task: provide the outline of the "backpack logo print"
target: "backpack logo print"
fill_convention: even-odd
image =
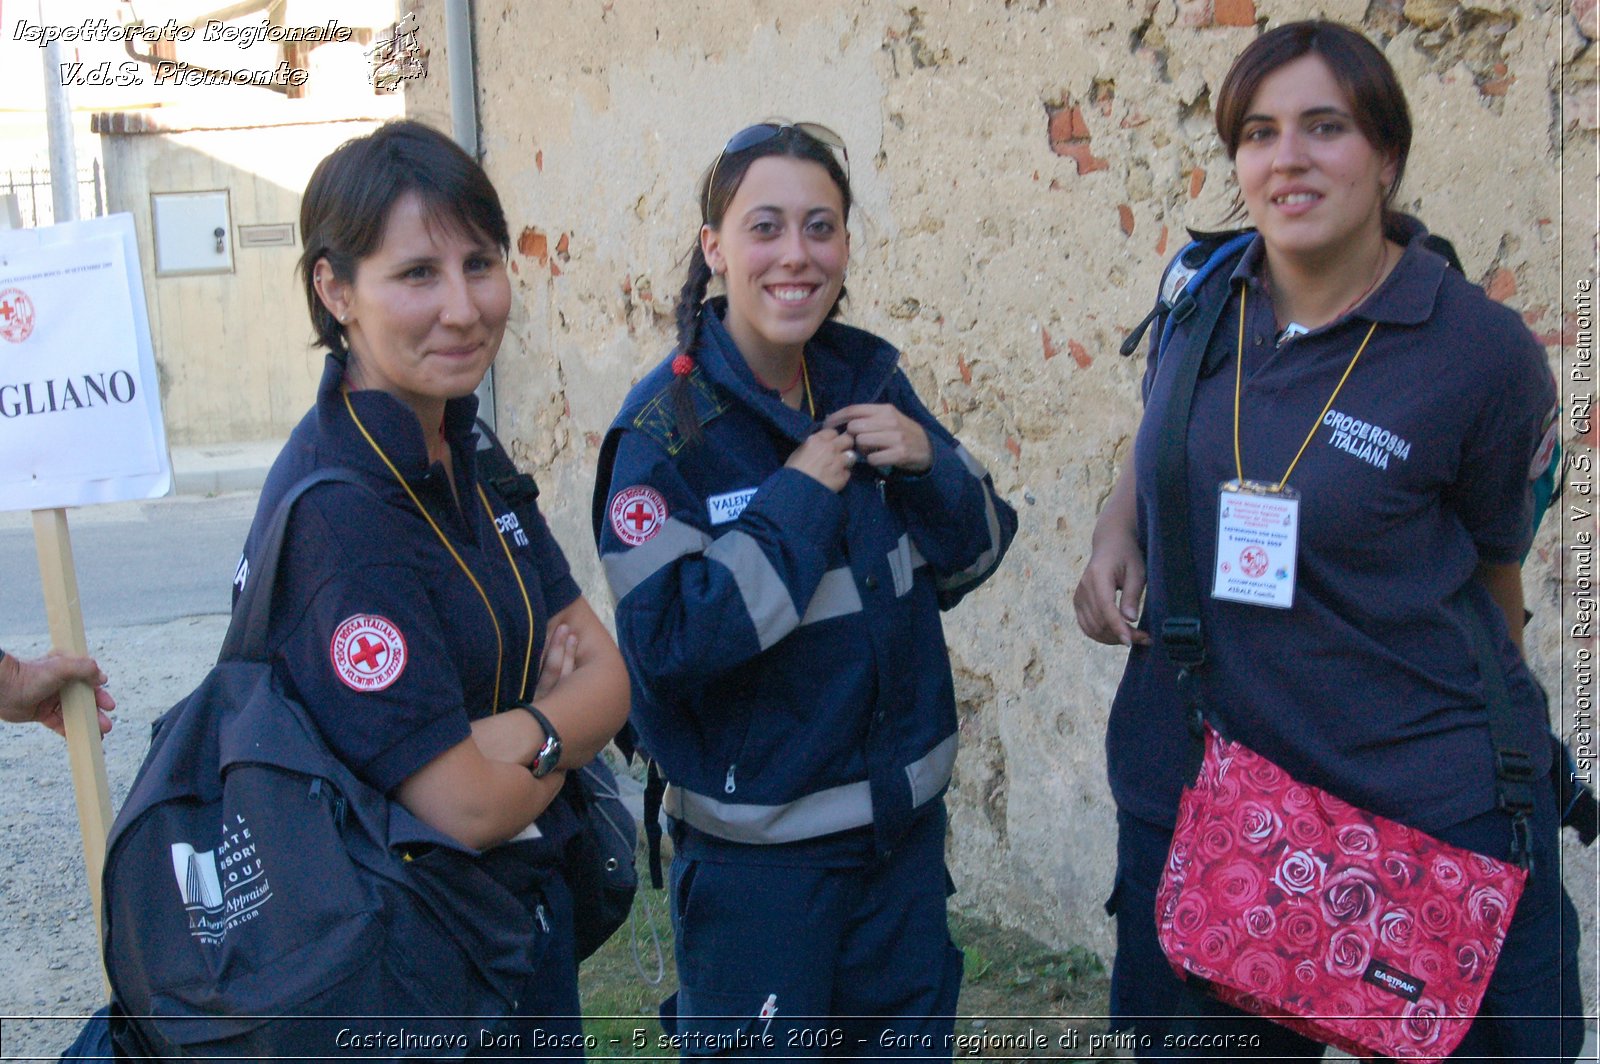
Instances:
[[[242,816],[235,815],[233,825],[224,825],[222,839],[214,849],[199,852],[189,843],[173,843],[170,848],[174,875],[188,919],[190,934],[204,945],[219,945],[232,928],[255,918],[272,893],[250,830]]]

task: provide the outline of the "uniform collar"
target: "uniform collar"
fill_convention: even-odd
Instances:
[[[1448,265],[1444,258],[1424,245],[1428,230],[1416,219],[1407,215],[1395,215],[1396,223],[1385,235],[1404,247],[1402,257],[1374,294],[1349,316],[1384,324],[1416,325],[1431,318]],[[1264,241],[1258,234],[1245,251],[1230,280],[1230,288],[1242,282],[1250,284],[1253,290],[1261,290],[1261,271],[1265,252]]]
[[[348,397],[362,424],[401,474],[409,480],[426,478],[431,470],[424,431],[413,411],[396,398],[380,390],[366,389],[349,392]],[[331,352],[326,358],[317,396],[318,426],[323,439],[334,442],[340,455],[352,466],[388,481],[389,470],[352,420],[341,390],[345,375],[345,363]],[[475,454],[477,396],[471,395],[447,401],[442,429],[457,454],[458,483],[471,483],[460,479],[461,457]]]
[[[831,410],[855,403],[879,401],[900,357],[891,344],[867,332],[831,320],[825,321],[804,349],[819,421]],[[718,296],[702,304],[700,338],[695,359],[714,383],[731,392],[740,402],[766,415],[777,427],[798,440],[808,435],[816,427],[808,412],[787,407],[775,391],[758,382],[723,323],[727,300]]]

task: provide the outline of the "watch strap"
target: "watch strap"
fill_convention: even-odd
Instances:
[[[529,768],[535,777],[543,777],[553,770],[560,754],[561,742],[559,735],[545,714],[529,701],[518,702],[517,707],[528,712],[542,728],[545,739]],[[549,757],[549,764],[544,763]]]

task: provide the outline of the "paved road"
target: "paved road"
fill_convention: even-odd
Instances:
[[[160,623],[184,617],[224,613],[229,609],[230,582],[256,503],[256,492],[240,492],[213,497],[179,496],[146,502],[118,504],[70,510],[67,515],[89,646],[95,647],[97,632],[126,626]],[[27,513],[0,514],[0,646],[32,640],[47,632],[31,518]]]

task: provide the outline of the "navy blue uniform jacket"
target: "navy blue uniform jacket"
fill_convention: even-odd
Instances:
[[[939,610],[955,604],[995,569],[1016,531],[1016,513],[996,495],[987,472],[925,408],[898,367],[898,351],[871,333],[827,322],[807,346],[806,363],[818,418],[789,408],[752,376],[711,305],[705,310],[692,384],[703,437],[687,445],[674,426],[670,360],[654,370],[630,392],[605,441],[596,489],[594,532],[617,606],[617,635],[632,681],[632,723],[669,782],[666,811],[697,831],[737,844],[792,843],[871,825],[877,853],[888,852],[950,780],[957,744],[954,694]],[[880,477],[863,462],[839,494],[783,464],[828,413],[854,403],[891,403],[926,429],[934,454],[924,475]]]

